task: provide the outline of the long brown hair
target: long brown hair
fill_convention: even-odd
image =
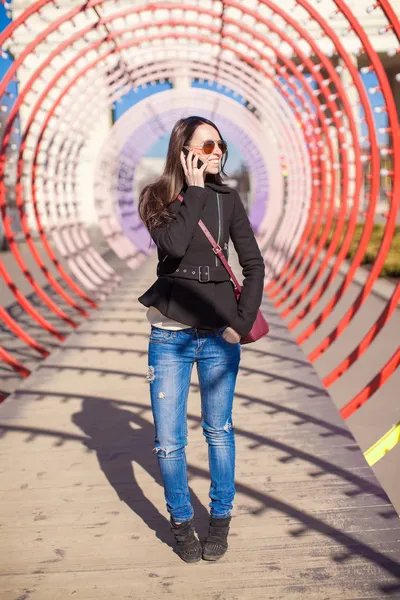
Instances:
[[[177,121],[173,128],[170,139],[163,173],[157,181],[144,187],[140,194],[138,208],[140,217],[149,231],[172,220],[172,216],[168,209],[169,205],[175,200],[185,185],[185,177],[180,158],[180,154],[184,146],[188,144],[198,126],[208,124],[214,128],[222,139],[221,133],[214,123],[205,118],[197,116],[191,116]],[[218,174],[206,174],[206,180],[219,184],[224,184],[221,175],[226,175],[224,168],[228,155],[227,151],[223,156]]]

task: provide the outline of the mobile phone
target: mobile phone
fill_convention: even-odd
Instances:
[[[198,163],[197,168],[201,168],[201,167],[204,163],[199,157],[198,159]],[[184,147],[183,150],[183,154],[184,152],[185,157],[187,157],[189,153],[189,151],[188,149]]]

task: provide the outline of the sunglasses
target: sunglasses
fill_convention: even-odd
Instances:
[[[207,140],[200,146],[183,146],[188,149],[193,148],[200,148],[203,150],[204,154],[209,155],[213,152],[215,148],[215,144],[217,144],[222,153],[223,154],[227,152],[227,143],[223,140],[213,141],[215,140]]]

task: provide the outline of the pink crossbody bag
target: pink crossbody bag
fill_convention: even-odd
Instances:
[[[239,301],[242,289],[222,251],[221,247],[217,243],[208,229],[201,219],[198,224],[210,243],[213,249],[213,251],[218,257],[227,271],[234,285],[234,291],[237,301]],[[269,333],[269,326],[261,311],[259,309],[256,318],[250,331],[246,336],[241,338],[240,344],[245,344],[255,342]],[[178,195],[178,199],[182,202],[184,198],[180,195]]]

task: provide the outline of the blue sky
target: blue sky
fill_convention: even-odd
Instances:
[[[7,27],[10,22],[10,20],[7,16],[6,11],[3,4],[1,2],[0,4],[0,31],[2,31]],[[3,77],[9,66],[10,62],[8,59],[5,59],[0,56],[0,78],[4,78]]]
[[[11,108],[14,101],[18,92],[17,84],[13,82],[8,85],[7,90],[7,95],[1,98],[1,103]],[[7,56],[0,55],[0,79],[2,79],[12,63],[11,57]],[[7,17],[6,11],[3,4],[0,2],[0,29],[1,31],[5,29],[11,21],[9,17]],[[5,117],[7,113],[3,113],[0,115],[0,119]]]
[[[3,4],[1,2],[0,7],[0,30],[3,30],[7,25],[10,21],[10,18],[7,16],[5,8]]]
[[[365,74],[361,73],[361,77],[366,88],[369,97],[369,101],[373,109],[378,106],[384,105],[384,99],[381,91],[372,94],[369,92],[369,88],[373,88],[379,85],[375,72],[370,72]],[[374,113],[376,128],[382,128],[387,127],[388,121],[387,115],[384,111],[383,113]],[[383,145],[388,143],[388,134],[382,134],[378,133],[378,142]],[[361,124],[361,132],[362,136],[366,136],[367,129],[366,124]],[[360,106],[360,117],[364,117],[364,110],[362,106]]]

